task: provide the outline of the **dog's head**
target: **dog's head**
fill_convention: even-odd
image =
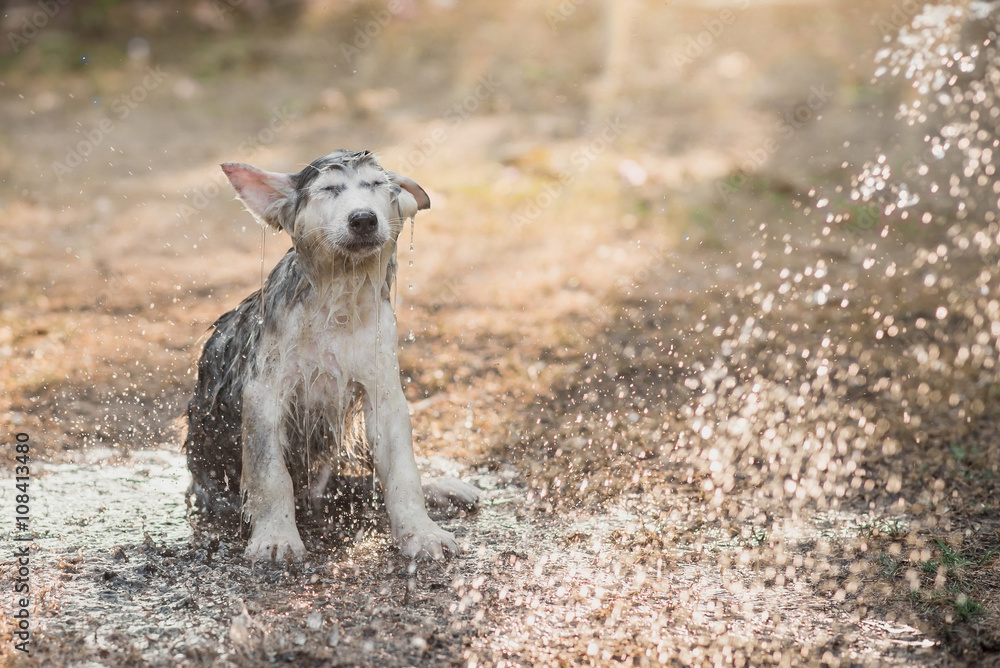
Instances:
[[[289,233],[298,251],[361,259],[373,255],[398,236],[404,219],[414,216],[417,211],[430,208],[429,197],[421,187],[410,179],[383,169],[372,152],[338,150],[314,161],[297,174],[267,172],[243,163],[224,163],[222,167],[241,200],[258,221]]]

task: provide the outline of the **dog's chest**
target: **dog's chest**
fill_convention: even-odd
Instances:
[[[380,323],[356,322],[341,324],[330,318],[322,311],[311,312],[303,308],[294,310],[283,323],[271,342],[271,372],[276,375],[282,389],[281,394],[312,409],[345,411],[353,398],[356,387],[369,388],[374,382],[380,355],[385,355]]]

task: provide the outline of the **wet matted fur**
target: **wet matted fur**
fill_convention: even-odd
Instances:
[[[438,558],[458,550],[453,538],[427,517],[423,496],[433,503],[472,507],[478,497],[474,487],[453,479],[437,479],[421,486],[413,457],[410,421],[399,379],[396,324],[390,293],[396,272],[396,242],[404,221],[430,205],[428,195],[412,180],[382,169],[373,153],[340,150],[318,159],[296,174],[269,173],[244,164],[228,163],[222,166],[242,202],[261,223],[288,232],[294,245],[271,272],[263,287],[216,321],[199,361],[196,388],[188,407],[187,453],[192,479],[188,497],[195,511],[225,523],[238,523],[241,516],[251,524],[247,556],[253,559],[303,555],[304,550],[294,522],[305,514],[330,511],[329,499],[361,500],[373,491],[368,470],[374,469],[382,490],[394,538],[405,555]]]

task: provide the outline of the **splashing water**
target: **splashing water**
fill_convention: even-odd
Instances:
[[[968,517],[976,512],[961,477],[975,477],[986,509],[1000,465],[996,425],[1000,416],[1000,309],[997,153],[1000,81],[995,4],[975,3],[969,7],[927,6],[877,56],[877,84],[900,79],[910,83],[909,96],[897,115],[899,136],[926,146],[916,158],[904,147],[885,147],[860,169],[849,190],[854,206],[834,211],[838,191],[829,185],[813,188],[814,205],[792,211],[786,220],[760,222],[750,252],[734,261],[738,280],[704,287],[705,304],[669,303],[650,297],[625,301],[597,339],[593,356],[585,356],[556,395],[551,415],[521,437],[531,456],[532,501],[547,510],[572,505],[627,503],[642,524],[670,544],[707,552],[735,574],[751,563],[764,570],[765,588],[785,588],[789,595],[813,585],[857,619],[895,620],[904,613],[885,602],[886,592],[928,605],[944,599],[952,608],[938,618],[948,625],[971,595],[960,581],[927,565],[945,542],[941,535],[958,542],[979,531]],[[633,557],[655,559],[658,550],[635,537]],[[739,577],[725,585],[729,593],[756,585]],[[986,556],[990,544],[974,547]],[[967,512],[951,515],[963,503]]]
[[[761,266],[764,273],[775,272],[776,286],[765,280],[739,291],[716,325],[705,324],[701,337],[717,341],[717,354],[689,366],[685,383],[695,396],[679,410],[686,426],[675,448],[695,452],[707,475],[702,490],[733,518],[745,519],[769,507],[779,515],[852,506],[879,512],[906,512],[913,504],[936,496],[920,486],[921,475],[895,456],[911,448],[941,447],[941,429],[972,435],[988,409],[996,410],[995,388],[1000,360],[1000,305],[996,275],[1000,181],[995,178],[1000,80],[996,44],[996,18],[982,2],[968,9],[950,6],[926,6],[900,34],[896,42],[877,53],[878,77],[903,77],[917,94],[896,115],[904,131],[916,132],[928,148],[924,155],[895,167],[899,157],[887,151],[867,164],[856,179],[851,198],[878,208],[881,230],[857,233],[847,262],[824,258],[776,270]],[[727,494],[745,485],[754,488],[759,507],[731,507]],[[886,240],[885,228],[905,226],[909,220],[920,220],[914,236]],[[787,259],[789,248],[817,248],[813,240],[784,235],[779,246]]]
[[[926,226],[934,219],[935,212],[949,211],[956,221],[976,220],[989,226],[997,221],[999,182],[996,178],[995,156],[1000,148],[998,139],[1000,90],[1000,62],[997,57],[995,3],[975,2],[964,8],[949,5],[927,6],[898,34],[897,43],[877,52],[876,81],[902,77],[916,96],[900,105],[896,118],[921,139],[925,149],[915,157],[906,156],[897,175],[884,166],[886,155],[867,165],[857,179],[852,198],[864,202],[878,202],[887,216],[922,202],[918,192],[924,192],[936,205],[920,213],[919,222]]]

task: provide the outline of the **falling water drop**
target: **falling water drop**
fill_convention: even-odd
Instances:
[[[413,266],[414,238],[415,216],[411,216],[410,221],[411,225],[409,230],[411,231],[409,249],[410,253],[408,261],[408,267],[412,268]],[[413,283],[408,281],[408,290],[413,291]],[[408,280],[412,281],[412,271],[408,276]],[[414,308],[411,302],[411,310]]]

